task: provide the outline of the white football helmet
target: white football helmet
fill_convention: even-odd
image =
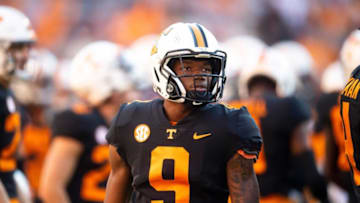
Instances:
[[[267,46],[263,41],[258,38],[254,36],[248,35],[239,35],[241,36],[236,36],[229,39],[222,43],[221,46],[227,54],[226,76],[230,77],[239,73],[247,67],[255,66],[259,60],[260,56],[262,55],[263,51]]]
[[[213,34],[203,26],[196,23],[176,23],[165,29],[160,36],[156,44],[152,47],[151,55],[153,66],[153,75],[154,91],[161,95],[165,99],[179,103],[190,102],[194,105],[199,105],[204,103],[215,102],[221,98],[226,78],[225,74],[226,52],[219,50],[217,41]],[[211,60],[213,72],[212,74],[201,74],[200,77],[209,77],[211,81],[208,86],[206,94],[198,94],[196,90],[192,92],[186,90],[181,81],[181,77],[199,77],[199,75],[176,75],[169,65],[169,62],[173,59],[179,59],[180,61],[185,58],[203,58]]]
[[[238,91],[238,82],[239,76],[244,69],[255,66],[258,62],[264,50],[268,46],[262,40],[254,36],[248,35],[240,35],[228,39],[221,44],[222,49],[227,53],[227,57],[226,70],[227,81],[225,85],[223,96],[223,100],[227,101],[237,99]]]
[[[294,70],[297,76],[300,77],[311,74],[312,69],[314,66],[314,61],[310,53],[305,46],[295,41],[282,41],[273,45],[272,47],[282,52],[283,55],[291,62],[291,66]]]
[[[256,76],[264,76],[274,81],[276,85],[276,91],[277,95],[282,97],[289,96],[293,94],[295,90],[297,82],[297,78],[294,72],[290,67],[289,61],[282,55],[279,51],[272,48],[268,48],[264,50],[264,51],[258,62],[255,66],[244,69],[240,75],[239,82],[239,94],[243,99],[249,96],[248,88],[248,84],[251,79]]]
[[[128,90],[131,86],[130,80],[120,67],[119,58],[122,48],[114,43],[106,41],[98,41],[89,44],[80,50],[76,55],[72,61],[70,70],[69,87],[75,94],[93,106],[97,106],[112,95],[113,91],[122,92]]]
[[[346,39],[342,46],[340,53],[340,60],[345,72],[346,78],[349,78],[352,72],[356,67],[360,65],[360,29],[358,29],[351,32],[351,33]]]
[[[36,41],[35,33],[31,26],[29,19],[25,15],[19,11],[13,8],[5,6],[0,6],[0,75],[1,79],[8,81],[15,72],[16,66],[15,62],[15,58],[10,54],[9,54],[8,50],[12,44],[32,43]]]
[[[152,79],[152,72],[151,65],[151,60],[150,53],[153,46],[158,38],[158,35],[146,35],[138,39],[127,48],[123,53],[121,57],[122,61],[120,62],[127,62],[130,64],[123,64],[125,67],[128,66],[127,70],[132,78],[138,89],[143,90],[151,89],[153,84]]]
[[[52,96],[53,90],[53,85],[52,81],[58,62],[56,56],[49,51],[44,49],[31,49],[29,59],[25,65],[24,70],[19,71],[16,78],[13,79],[10,86],[14,93],[17,99],[23,104],[27,104],[46,105],[50,104]]]
[[[335,92],[340,91],[345,87],[346,81],[345,73],[339,61],[334,61],[336,62],[331,63],[324,71],[322,74],[320,86],[322,90],[323,91],[327,93]]]

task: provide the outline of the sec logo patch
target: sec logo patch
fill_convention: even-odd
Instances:
[[[144,142],[149,138],[151,130],[150,132],[150,130],[149,126],[145,124],[141,124],[137,126],[134,131],[134,136],[136,141],[140,143]]]

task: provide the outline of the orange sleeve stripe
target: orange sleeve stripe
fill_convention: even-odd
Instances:
[[[242,150],[241,149],[237,151],[238,154],[247,159],[257,159],[257,156],[255,155],[248,154]]]
[[[356,185],[359,186],[360,184],[360,172],[356,167],[356,165],[354,157],[354,151],[351,132],[350,126],[349,111],[349,105],[351,105],[347,102],[343,102],[342,105],[342,117],[343,119],[346,136],[345,144],[346,148],[346,153],[351,166],[352,166],[353,172],[353,178]]]

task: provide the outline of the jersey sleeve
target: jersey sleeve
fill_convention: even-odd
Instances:
[[[119,142],[118,131],[117,122],[118,124],[121,116],[122,109],[125,107],[126,104],[123,104],[120,108],[115,117],[112,121],[112,122],[106,136],[106,141],[107,139],[108,144],[115,145],[113,146],[117,147],[119,146]]]
[[[111,125],[106,136],[106,141],[107,139],[108,144],[112,145],[116,147],[117,151],[124,160],[126,156],[125,152],[125,148],[124,144],[126,144],[127,143],[126,136],[124,132],[124,129],[127,123],[129,123],[133,114],[135,110],[135,105],[123,104],[120,108],[117,114],[113,120]]]
[[[88,127],[86,122],[84,122],[84,118],[82,118],[82,115],[79,115],[70,110],[66,110],[55,115],[54,119],[51,126],[52,132],[53,137],[58,137],[58,136],[71,138],[76,140],[82,143],[86,143],[87,142],[88,134]]]
[[[257,158],[261,149],[262,140],[259,129],[254,120],[248,112],[245,106],[240,109],[235,111],[234,111],[230,117],[230,123],[233,123],[229,127],[230,131],[229,133],[230,137],[228,140],[229,148],[228,159],[232,157],[236,153],[240,153],[243,157],[248,158]]]

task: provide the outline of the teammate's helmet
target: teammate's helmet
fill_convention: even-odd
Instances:
[[[239,76],[244,69],[255,66],[258,62],[264,50],[267,46],[262,40],[254,36],[248,35],[239,35],[230,38],[221,44],[222,49],[227,53],[227,57],[226,70],[227,81],[225,85],[223,96],[223,100],[227,101],[239,98],[238,97],[238,82]]]
[[[130,64],[124,64],[125,67],[128,66],[128,71],[133,80],[136,85],[136,88],[143,90],[147,90],[147,89],[151,90],[153,84],[151,75],[153,71],[149,66],[151,66],[151,58],[149,54],[154,44],[158,38],[158,35],[146,35],[134,41],[126,50],[125,49],[122,55],[121,59]],[[138,59],[141,58],[141,60]]]
[[[89,44],[80,50],[76,55],[72,61],[70,70],[69,87],[75,94],[93,106],[97,106],[111,96],[114,91],[121,92],[128,90],[131,86],[130,80],[119,66],[119,56],[121,52],[121,47],[113,43],[106,41],[98,41]]]
[[[300,77],[311,74],[312,69],[314,66],[314,61],[310,53],[305,46],[295,41],[282,41],[273,45],[272,47],[282,52],[282,53],[287,59],[291,61],[291,67],[295,69],[294,70],[297,76]]]
[[[344,42],[340,52],[340,60],[344,69],[345,74],[346,78],[350,77],[352,71],[359,65],[360,65],[360,29],[357,29],[350,34]]]
[[[256,76],[263,76],[268,78],[273,81],[276,85],[276,92],[278,96],[289,96],[293,94],[296,88],[297,78],[293,70],[288,66],[290,66],[289,62],[279,51],[272,48],[268,48],[264,50],[262,57],[259,60],[258,64],[252,67],[247,68],[241,73],[239,81],[239,95],[242,97],[247,97],[249,94],[248,87],[250,80]]]
[[[153,66],[153,75],[154,91],[161,95],[163,98],[174,102],[181,103],[188,101],[195,105],[217,101],[221,98],[226,78],[225,73],[226,53],[218,49],[218,44],[216,39],[211,32],[201,25],[194,23],[176,23],[164,30],[157,42],[152,49],[151,53]],[[176,75],[175,73],[169,65],[169,62],[173,59],[177,59],[181,60],[185,58],[201,58],[208,59],[212,65],[213,74],[208,74]],[[200,77],[198,76],[211,78],[205,94],[201,93],[198,94],[187,91],[181,81],[181,78],[186,77]]]
[[[8,48],[14,43],[33,43],[36,39],[35,33],[31,26],[29,19],[25,15],[19,11],[13,8],[5,6],[0,6],[0,76],[2,79],[9,80],[10,76],[15,73],[15,69],[16,67],[14,62],[14,58],[7,52]]]
[[[323,91],[329,93],[337,91],[340,91],[345,87],[346,83],[346,79],[345,74],[340,62],[338,61],[334,61],[336,62],[331,63],[324,71],[322,74],[320,86],[322,90]]]
[[[227,40],[223,43],[221,45],[224,50],[227,54],[227,61],[226,74],[228,77],[241,73],[242,70],[250,66],[250,67],[256,65],[263,51],[267,46],[262,40],[254,36],[248,35],[240,35],[231,38]]]
[[[56,56],[49,51],[44,49],[32,49],[28,60],[25,66],[24,70],[20,71],[17,78],[11,81],[11,85],[10,86],[14,93],[18,101],[25,105],[46,105],[50,104],[52,96],[53,90],[53,85],[52,80],[57,67],[58,63]]]

